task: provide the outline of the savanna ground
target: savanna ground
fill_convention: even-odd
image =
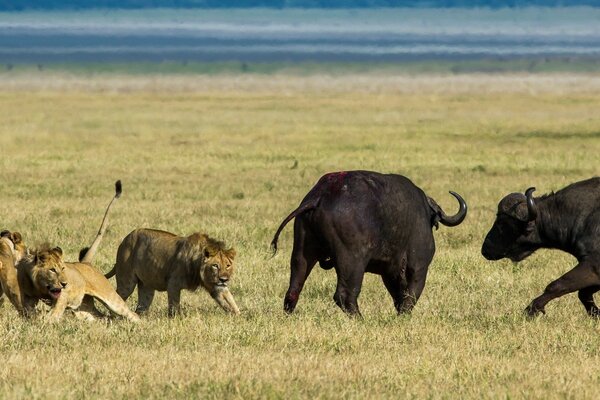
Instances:
[[[429,75],[412,76],[389,73],[286,75],[147,76],[110,74],[98,76],[30,72],[0,74],[0,227],[20,231],[31,246],[47,241],[62,247],[71,261],[93,239],[117,179],[123,180],[124,194],[114,208],[109,229],[95,262],[103,272],[111,268],[120,239],[136,227],[153,227],[184,234],[202,230],[233,245],[238,250],[237,271],[230,287],[243,312],[237,317],[226,315],[205,292],[182,294],[185,315],[171,320],[166,317],[166,294],[158,294],[149,315],[137,326],[123,321],[89,324],[68,317],[56,325],[21,320],[6,301],[0,310],[0,398],[456,398],[596,398],[600,384],[600,322],[589,319],[573,294],[549,303],[546,315],[530,322],[521,311],[550,282],[574,265],[574,258],[556,251],[541,250],[522,263],[488,262],[479,254],[482,239],[494,220],[497,202],[504,194],[536,186],[538,195],[600,173],[600,76],[587,74]],[[336,273],[314,268],[293,316],[283,314],[282,301],[289,278],[289,257],[292,247],[292,224],[280,238],[280,252],[272,259],[268,245],[277,226],[323,173],[351,168],[406,174],[452,214],[458,206],[447,190],[459,191],[469,203],[469,217],[457,228],[441,227],[435,234],[437,250],[423,295],[411,316],[398,317],[379,276],[367,275],[359,301],[364,319],[350,319],[332,303]],[[136,306],[135,293],[128,304]]]

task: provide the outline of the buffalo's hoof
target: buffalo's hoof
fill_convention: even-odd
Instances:
[[[530,318],[533,318],[539,315],[544,314],[545,314],[545,310],[542,308],[538,308],[536,307],[532,304],[528,305],[525,310],[526,315]]]
[[[294,312],[296,305],[297,304],[292,304],[285,302],[284,305],[284,311],[288,314],[290,314]]]

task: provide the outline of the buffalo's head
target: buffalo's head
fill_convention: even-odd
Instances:
[[[498,260],[504,258],[508,258],[513,261],[521,261],[533,253],[539,247],[536,243],[535,238],[537,234],[535,227],[535,223],[538,213],[532,194],[535,189],[533,187],[526,190],[525,194],[519,193],[512,193],[506,196],[500,201],[496,219],[492,227],[486,236],[481,251],[483,256],[489,260]]]

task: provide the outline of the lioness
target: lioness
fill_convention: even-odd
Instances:
[[[239,314],[239,310],[227,286],[229,280],[233,272],[233,261],[236,253],[233,248],[227,249],[224,243],[213,239],[204,234],[195,233],[187,237],[183,237],[164,231],[148,229],[136,229],[123,240],[118,249],[116,265],[105,277],[110,278],[116,274],[117,292],[125,301],[138,285],[138,303],[136,311],[139,315],[145,313],[152,302],[155,290],[168,292],[168,314],[170,318],[180,311],[180,293],[182,289],[195,290],[202,285],[223,309],[235,314]]]
[[[10,301],[21,314],[23,313],[22,301],[20,289],[17,280],[17,271],[15,265],[18,262],[25,256],[27,250],[22,240],[21,234],[17,232],[3,231],[0,234],[0,297],[5,293]]]
[[[66,263],[67,267],[76,272],[63,273],[64,268],[53,266],[47,268],[50,272],[44,272],[44,261],[53,259],[45,254],[51,252],[48,248],[40,250],[41,257],[32,256],[19,262],[26,252],[26,247],[20,234],[16,232],[3,231],[0,235],[5,244],[0,242],[0,254],[6,254],[6,258],[1,258],[0,279],[4,291],[8,293],[11,301],[17,310],[23,315],[33,315],[35,306],[39,300],[44,300],[55,306],[52,314],[54,319],[60,318],[66,307],[71,308],[77,307],[77,303],[82,304],[77,315],[89,319],[103,315],[94,307],[93,297],[97,297],[106,304],[108,308],[118,314],[135,320],[140,319],[128,309],[125,314],[119,309],[122,305],[126,307],[104,276],[94,269],[90,264],[97,251],[108,224],[108,214],[112,204],[122,193],[121,181],[116,181],[115,186],[115,193],[106,210],[100,228],[94,241],[90,247],[82,250],[79,258],[81,263]],[[47,274],[60,276],[58,281],[69,287],[67,293],[71,298],[62,297],[68,304],[60,310],[61,302],[56,302],[54,295],[59,294],[62,290],[57,283],[52,291],[47,286],[46,290],[34,290],[37,286],[44,288],[43,283],[53,277],[47,278]],[[102,298],[110,299],[117,309],[113,310],[109,304],[105,302]],[[60,254],[60,261],[50,263],[63,265],[61,249]],[[9,255],[12,247],[13,257],[11,264]],[[127,313],[135,315],[129,317]],[[69,275],[73,281],[68,280]]]
[[[46,247],[34,252],[32,256],[24,258],[18,265],[17,276],[23,302],[24,314],[29,315],[35,314],[35,307],[39,300],[45,300],[49,302],[52,308],[48,317],[49,321],[54,322],[59,320],[67,308],[73,310],[76,316],[85,319],[92,320],[103,315],[95,308],[93,300],[95,298],[101,301],[109,310],[134,322],[139,322],[139,317],[129,309],[125,303],[117,294],[108,280],[99,272],[87,263],[65,263],[63,259],[63,252],[59,247],[51,248]]]

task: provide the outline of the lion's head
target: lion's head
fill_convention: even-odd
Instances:
[[[208,285],[217,286],[227,286],[227,283],[232,276],[234,271],[234,260],[236,253],[233,248],[226,249],[224,243],[213,240],[209,238],[207,245],[204,250],[204,259],[203,282]]]
[[[15,265],[27,254],[27,248],[25,244],[22,240],[22,235],[18,232],[12,232],[5,230],[0,233],[0,238],[10,247]]]
[[[225,287],[232,276],[234,271],[234,260],[236,253],[233,248],[227,248],[224,242],[218,241],[209,237],[205,234],[195,233],[186,238],[186,242],[184,249],[180,254],[183,258],[189,260],[189,275],[191,286],[196,286],[202,284],[209,290],[217,286],[221,286]]]
[[[34,252],[33,257],[33,265],[29,273],[32,284],[41,296],[48,298],[52,300],[57,300],[60,296],[62,291],[67,285],[67,281],[65,273],[65,265],[63,259],[63,253],[61,247],[49,248],[46,247]]]

